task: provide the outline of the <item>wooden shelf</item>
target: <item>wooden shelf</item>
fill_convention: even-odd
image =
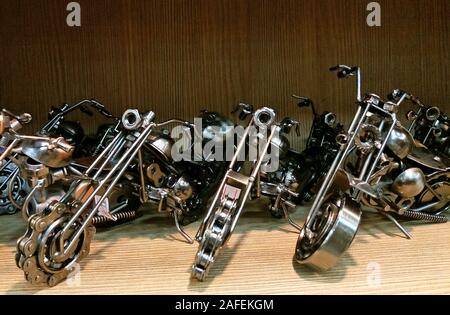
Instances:
[[[81,264],[82,269],[78,285],[72,285],[64,282],[53,288],[31,286],[24,280],[22,271],[17,268],[14,261],[15,242],[24,232],[25,225],[20,215],[0,217],[0,293],[5,294],[201,294],[354,294],[359,293],[392,294],[450,294],[450,224],[424,224],[407,221],[406,226],[413,234],[413,240],[407,240],[391,223],[376,215],[366,214],[354,243],[342,259],[338,267],[324,274],[317,274],[297,264],[292,258],[298,234],[285,221],[271,218],[260,202],[249,203],[235,233],[215,264],[207,281],[202,283],[190,278],[190,269],[198,245],[190,245],[182,241],[169,218],[147,214],[133,222],[102,231],[98,231],[91,246],[91,253]],[[305,214],[305,209],[298,209],[294,215],[300,223]],[[198,223],[187,226],[187,231],[191,236],[195,233]]]

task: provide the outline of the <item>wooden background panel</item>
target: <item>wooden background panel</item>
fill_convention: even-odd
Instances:
[[[29,130],[36,129],[46,120],[46,111],[49,106],[94,97],[107,105],[117,115],[131,107],[155,110],[160,120],[176,116],[190,120],[200,109],[207,108],[227,113],[240,101],[276,107],[281,117],[289,115],[304,122],[302,129],[304,138],[310,126],[310,111],[297,109],[290,95],[294,93],[308,96],[315,100],[319,109],[335,111],[341,120],[349,122],[354,111],[354,82],[337,80],[327,69],[337,63],[359,64],[363,70],[363,89],[384,96],[395,87],[400,87],[420,96],[426,102],[450,110],[448,99],[450,62],[449,58],[450,4],[447,0],[413,0],[379,1],[382,9],[382,27],[368,27],[366,23],[368,1],[356,0],[155,0],[79,1],[82,9],[82,27],[72,29],[66,25],[66,0],[5,0],[0,3],[0,104],[16,111],[30,111],[35,119]],[[94,120],[89,120],[88,128],[95,126]]]

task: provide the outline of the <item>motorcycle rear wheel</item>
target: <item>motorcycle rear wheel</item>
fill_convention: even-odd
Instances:
[[[429,185],[439,194],[445,198],[446,197],[448,199],[439,203],[427,211],[429,213],[436,214],[440,214],[445,211],[450,209],[450,172],[443,172],[435,175],[428,180]],[[415,207],[421,207],[432,202],[437,202],[438,200],[436,196],[428,189],[426,188],[416,199]]]

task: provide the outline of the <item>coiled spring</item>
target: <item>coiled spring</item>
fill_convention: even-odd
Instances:
[[[436,223],[444,223],[448,222],[448,218],[444,215],[435,215],[427,213],[411,211],[412,210],[406,210],[403,215],[406,217],[416,220],[422,220],[431,222]]]
[[[93,225],[100,225],[102,224],[115,222],[122,221],[130,221],[135,219],[136,217],[136,211],[124,211],[113,215],[116,220],[117,221],[113,221],[112,219],[102,216],[95,216],[92,221]]]

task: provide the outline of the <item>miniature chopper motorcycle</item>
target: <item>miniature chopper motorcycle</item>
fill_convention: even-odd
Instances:
[[[318,189],[317,187],[325,175],[335,156],[339,150],[339,146],[336,142],[336,136],[341,133],[343,129],[343,125],[337,122],[336,114],[326,111],[319,115],[316,111],[313,103],[309,98],[293,95],[293,97],[299,100],[298,107],[310,107],[313,115],[313,121],[305,149],[301,152],[294,150],[288,145],[279,146],[282,158],[278,169],[273,172],[268,172],[260,171],[260,190],[256,190],[256,197],[263,195],[269,198],[271,202],[269,209],[270,213],[275,217],[280,218],[284,216],[288,218],[290,224],[299,229],[299,228],[289,217],[286,206],[293,208],[297,205],[310,201]],[[298,123],[287,118],[280,123],[290,129],[294,124],[298,126]],[[282,144],[289,144],[289,141],[281,133],[280,138]]]
[[[290,148],[288,139],[284,136],[295,126],[298,134],[298,122],[286,117],[280,123],[280,133],[272,139],[272,145],[276,146],[280,157],[279,168],[275,171],[267,172],[260,168],[255,187],[251,190],[250,195],[253,200],[262,196],[269,198],[270,202],[269,211],[271,215],[278,218],[286,217],[289,223],[297,229],[301,228],[290,218],[289,210],[310,199],[315,193],[316,187],[325,174],[333,158],[337,154],[339,147],[336,143],[336,136],[342,131],[343,126],[337,122],[336,115],[330,112],[325,112],[320,115],[316,112],[314,105],[310,99],[293,95],[293,97],[300,100],[297,107],[311,107],[314,118],[305,150],[300,153]],[[196,264],[193,268],[193,275],[200,280],[205,280],[210,266],[205,259],[202,264],[200,253],[205,253],[206,249],[198,253],[196,263],[206,265],[206,269]],[[252,106],[247,104],[240,104],[241,110],[240,120],[254,112]],[[237,162],[234,168],[238,173],[241,165]],[[214,259],[214,253],[208,260]]]
[[[316,196],[300,233],[296,248],[295,258],[300,263],[319,271],[329,270],[336,265],[341,255],[348,249],[356,234],[360,223],[362,212],[361,205],[375,210],[392,221],[407,237],[411,237],[394,216],[439,223],[447,221],[447,217],[441,214],[450,207],[450,195],[449,186],[450,168],[420,143],[416,143],[410,133],[401,125],[396,116],[397,106],[404,100],[400,98],[397,103],[389,102],[383,103],[378,96],[371,94],[362,99],[361,94],[361,80],[359,67],[340,65],[329,70],[338,71],[338,78],[357,76],[357,92],[358,109],[347,133],[339,135],[337,140],[340,145],[340,149],[325,179]]]
[[[322,181],[339,150],[339,145],[336,141],[336,137],[343,132],[344,128],[342,124],[337,122],[337,117],[333,112],[326,111],[319,115],[316,110],[312,101],[308,98],[296,96],[293,96],[301,101],[298,104],[299,107],[310,107],[313,115],[313,121],[307,141],[305,149],[299,153],[290,151],[287,158],[288,164],[294,159],[294,164],[302,168],[299,172],[300,177],[298,181],[301,186],[297,190],[300,194],[296,201],[297,204],[310,201],[318,189],[317,185]],[[280,169],[283,169],[285,164],[282,160]]]
[[[23,124],[26,124],[30,122],[32,118],[30,114],[25,114],[17,116],[4,109],[0,112],[0,139],[1,157],[5,157],[0,164],[0,178],[1,182],[0,187],[0,214],[12,214],[16,212],[18,207],[15,206],[13,202],[15,201],[20,203],[26,194],[26,182],[21,177],[17,176],[18,170],[17,166],[10,160],[6,158],[7,154],[4,154],[5,146],[9,144],[11,137],[10,133],[15,132],[21,129]]]
[[[8,174],[3,185],[6,189],[2,193],[7,196],[9,200],[2,200],[3,207],[10,213],[14,213],[18,209],[22,209],[23,218],[28,219],[30,214],[42,211],[51,200],[60,198],[64,192],[64,188],[75,177],[81,175],[82,170],[86,168],[86,163],[80,163],[83,159],[95,155],[114,133],[115,125],[102,125],[96,136],[92,137],[85,136],[83,128],[79,122],[66,120],[66,115],[78,109],[90,116],[94,115],[85,105],[91,106],[108,119],[115,118],[101,104],[94,100],[84,100],[73,105],[65,104],[58,108],[53,107],[49,114],[49,121],[33,137],[17,133],[19,127],[11,128],[11,124],[3,128],[2,143],[8,145],[0,157],[0,161],[4,162],[1,169],[2,174]],[[19,121],[20,117],[15,116],[11,112],[4,110],[1,117],[6,121]]]
[[[272,214],[283,213],[295,227],[299,228],[289,217],[288,208],[297,206],[292,202],[291,197],[298,198],[298,167],[288,164],[284,165],[285,174],[280,172],[268,181],[268,174],[275,171],[279,171],[277,166],[267,167],[269,161],[273,162],[274,156],[281,161],[294,152],[289,150],[289,143],[285,135],[294,127],[298,127],[298,122],[288,118],[283,119],[279,124],[275,123],[275,113],[273,109],[264,107],[253,112],[251,105],[240,104],[241,108],[240,118],[244,121],[248,115],[252,117],[240,137],[235,152],[207,213],[196,235],[196,239],[200,244],[192,270],[192,276],[201,281],[205,280],[209,271],[216,259],[220,250],[226,243],[233,233],[246,201],[250,198],[258,198],[263,194],[271,199],[271,205],[270,210]],[[250,174],[245,176],[242,163],[246,158],[245,148],[248,148],[248,160],[252,162]],[[256,154],[250,154],[252,146],[258,150]],[[268,140],[264,141],[266,135]]]
[[[172,150],[175,141],[163,132],[155,129],[175,123],[185,127],[192,135],[197,129],[190,123],[175,119],[159,123],[154,122],[155,114],[151,112],[141,113],[137,110],[129,109],[122,116],[117,134],[84,173],[84,178],[74,181],[64,196],[58,201],[52,201],[43,212],[31,216],[28,222],[28,229],[24,236],[18,240],[16,259],[17,266],[24,271],[26,280],[34,284],[43,283],[53,286],[64,280],[81,260],[88,255],[91,241],[95,231],[93,220],[97,214],[114,219],[115,210],[109,208],[110,199],[121,200],[121,195],[115,196],[114,190],[123,185],[131,186],[133,192],[139,196],[139,204],[133,206],[137,208],[143,203],[154,201],[158,202],[158,209],[173,215],[177,229],[191,243],[190,237],[180,228],[180,223],[186,223],[196,218],[199,214],[216,184],[218,176],[225,172],[226,164],[203,161],[175,161],[172,155],[177,150]],[[202,126],[202,136],[208,137],[209,125],[215,125],[227,131],[228,120],[216,113],[203,112],[207,125]]]
[[[417,106],[417,110],[410,110],[406,115],[407,119],[410,123],[408,130],[414,137],[414,138],[436,154],[443,155],[450,160],[450,119],[447,114],[443,113],[437,106],[428,106],[422,103],[420,99],[411,94],[399,89],[396,89],[388,96],[390,100],[396,102],[404,95],[403,100],[409,100],[413,105]]]

